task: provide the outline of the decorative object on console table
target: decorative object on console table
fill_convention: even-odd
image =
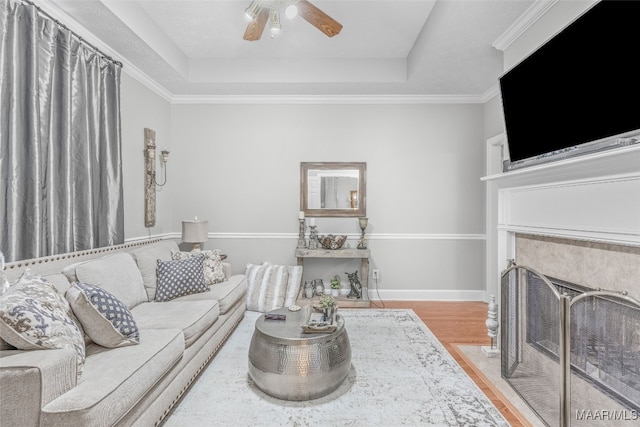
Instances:
[[[331,279],[330,283],[332,295],[333,297],[339,296],[341,283],[340,285],[340,278],[337,274]]]
[[[308,248],[313,250],[317,249],[318,245],[318,241],[317,230],[316,231],[317,226],[315,225],[310,225],[310,230],[309,243]]]
[[[198,220],[197,216],[192,220],[186,220],[182,221],[182,241],[186,243],[192,243],[192,250],[201,249],[202,247],[202,243],[208,240],[208,220]]]
[[[368,218],[366,217],[362,217],[360,218],[359,219],[359,225],[362,233],[357,246],[358,249],[366,249],[367,247],[365,239],[365,230],[368,224]]]
[[[351,292],[348,294],[348,298],[355,298],[359,299],[362,298],[362,286],[358,277],[358,272],[357,270],[353,273],[345,273],[349,279],[351,288]]]
[[[315,286],[313,281],[305,281],[304,284],[304,296],[306,299],[310,299],[314,297],[315,291]]]
[[[303,211],[299,211],[299,234],[297,247],[300,248],[306,248],[307,246],[305,239],[305,216]]]
[[[322,296],[324,293],[325,287],[322,279],[315,279],[314,281],[315,287],[315,291],[316,295]]]
[[[319,236],[317,239],[323,248],[331,250],[336,250],[342,248],[347,239],[347,235],[334,235],[330,234],[326,236]]]

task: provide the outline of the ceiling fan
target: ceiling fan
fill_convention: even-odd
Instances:
[[[298,14],[308,22],[329,37],[337,35],[341,30],[343,26],[313,4],[306,0],[253,0],[247,8],[245,12],[251,20],[247,27],[243,37],[244,40],[255,41],[260,39],[268,20],[269,22],[272,36],[279,31],[281,27],[280,20],[280,8],[286,6],[285,13],[288,18],[293,18]]]

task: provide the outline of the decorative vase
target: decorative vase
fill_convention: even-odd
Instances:
[[[331,292],[332,296],[337,297],[335,296],[339,296],[339,291],[341,290],[333,288],[332,287]]]
[[[325,288],[322,279],[315,279],[314,284],[315,282],[315,291],[316,295],[320,295],[324,294]]]
[[[309,299],[313,298],[315,291],[314,282],[312,281],[305,281],[304,288],[304,294],[305,298]]]

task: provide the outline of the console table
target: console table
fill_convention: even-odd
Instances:
[[[369,265],[370,249],[338,249],[334,250],[322,249],[314,249],[298,248],[295,252],[298,265],[303,266],[305,259],[313,258],[336,259],[343,259],[347,258],[354,259],[361,259],[361,268],[358,273],[362,287],[362,299],[349,298],[342,296],[336,297],[339,307],[347,308],[352,307],[370,307],[370,302],[368,296],[368,287]],[[304,290],[302,286],[298,300],[300,302],[309,301],[313,302],[319,298],[317,296],[310,300],[303,297]]]

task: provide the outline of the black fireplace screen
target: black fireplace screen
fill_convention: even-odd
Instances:
[[[501,329],[502,375],[547,425],[611,425],[611,421],[619,421],[623,425],[638,425],[640,421],[640,307],[633,298],[607,291],[595,292],[588,288],[547,277],[525,267],[513,267],[502,277],[502,325]],[[564,326],[563,304],[566,308],[570,319],[568,328]],[[565,329],[569,330],[568,341],[564,340]],[[562,356],[566,347],[569,359]]]

